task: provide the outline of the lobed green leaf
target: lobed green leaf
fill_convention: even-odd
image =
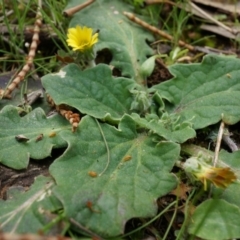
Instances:
[[[110,68],[106,65],[100,64],[93,68],[81,71],[77,65],[73,64],[69,64],[69,65],[61,69],[59,73],[53,74],[49,74],[43,77],[42,80],[43,85],[51,96],[56,104],[66,104],[79,110],[80,112],[97,118],[114,121],[119,121],[124,113],[129,113],[131,104],[133,97],[129,90],[135,85],[135,81],[124,78],[113,78]]]
[[[163,98],[169,102],[168,107],[169,112],[175,113],[183,119],[181,120],[190,120],[193,124],[194,129],[199,129],[210,125],[216,123],[222,119],[227,124],[234,124],[240,120],[240,110],[239,106],[240,98],[240,83],[239,79],[240,69],[240,59],[214,55],[208,55],[204,58],[202,63],[190,64],[178,64],[174,65],[169,68],[170,72],[174,75],[173,79],[155,86],[152,88],[158,91],[162,98]]]
[[[82,120],[77,131],[74,135],[65,132],[61,135],[68,141],[69,146],[66,152],[50,166],[50,171],[56,181],[57,185],[55,189],[56,194],[64,205],[64,210],[66,215],[74,219],[92,231],[104,237],[115,236],[123,233],[125,222],[131,218],[136,217],[150,217],[155,215],[157,211],[157,206],[156,202],[157,198],[169,192],[176,186],[177,182],[175,177],[169,173],[179,156],[180,147],[176,143],[164,141],[157,144],[152,141],[151,137],[143,133],[137,133],[135,124],[131,117],[125,115],[121,121],[118,129],[107,124],[102,124],[98,125],[95,119],[86,116]]]
[[[27,167],[30,157],[34,159],[43,159],[50,155],[52,148],[57,148],[66,147],[66,141],[60,137],[59,132],[63,130],[71,129],[70,125],[62,116],[56,115],[48,119],[42,109],[39,108],[35,109],[31,112],[23,117],[20,117],[16,107],[9,105],[4,107],[0,113],[0,140],[1,144],[0,153],[0,162],[5,165],[12,168],[17,169],[22,169]],[[24,141],[15,139],[21,134],[29,140]]]

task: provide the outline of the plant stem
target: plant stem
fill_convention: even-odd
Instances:
[[[91,68],[96,66],[96,64],[94,60],[91,60],[90,62],[89,60],[88,67]]]
[[[161,212],[148,222],[139,227],[140,228],[135,229],[132,231],[128,233],[123,235],[122,238],[124,238],[144,228],[151,224],[153,222],[161,216],[166,212],[173,206],[176,204],[176,200],[170,204]]]

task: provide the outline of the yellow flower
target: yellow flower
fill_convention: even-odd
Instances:
[[[225,188],[230,184],[237,180],[237,178],[235,174],[230,168],[226,167],[225,168],[221,167],[214,167],[207,163],[206,159],[200,155],[197,157],[192,157],[186,160],[186,161],[183,165],[183,169],[187,172],[191,174],[197,179],[202,182],[204,186],[204,190],[207,190],[207,181],[211,182],[217,187]]]
[[[74,52],[78,50],[82,52],[88,51],[92,49],[93,45],[98,42],[98,33],[96,33],[93,35],[92,36],[93,29],[85,27],[76,26],[75,28],[69,28],[68,31],[67,38],[67,42],[68,46],[72,47]]]

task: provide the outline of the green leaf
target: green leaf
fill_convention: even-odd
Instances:
[[[87,228],[96,233],[103,236],[114,236],[123,233],[125,223],[129,219],[135,217],[150,217],[155,215],[157,211],[156,199],[172,190],[177,184],[176,178],[170,172],[175,162],[178,158],[180,149],[179,145],[171,142],[164,141],[157,144],[152,141],[151,137],[144,133],[138,134],[136,128],[134,121],[129,116],[125,115],[119,125],[118,129],[107,124],[97,124],[97,121],[87,116],[82,119],[78,129],[74,135],[65,132],[61,135],[69,142],[69,147],[65,153],[51,165],[50,171],[56,181],[57,185],[55,192],[64,206],[65,214],[79,222]]]
[[[239,171],[240,165],[240,160],[239,162],[240,156],[240,151],[238,151],[230,153],[222,149],[220,152],[219,156],[219,160],[220,158],[222,162],[223,161],[228,164],[228,166],[236,170],[237,171]]]
[[[240,209],[235,205],[229,203],[224,200],[218,199],[209,199],[198,206],[195,211],[191,219],[189,229],[188,228],[189,233],[197,236],[203,239],[210,240],[220,240],[238,238],[240,237]]]
[[[171,105],[168,104],[168,109],[169,111],[178,115],[184,120],[191,120],[195,129],[203,128],[219,121],[223,118],[224,122],[228,124],[234,124],[240,120],[240,110],[239,106],[240,98],[240,83],[239,79],[240,69],[240,59],[213,55],[207,55],[201,64],[178,64],[174,65],[169,68],[170,72],[175,76],[172,80],[162,83],[153,87],[153,88],[157,90],[161,96],[171,103]]]
[[[175,119],[171,119],[171,116],[169,116],[165,119],[152,119],[148,120],[145,118],[140,118],[140,116],[134,113],[131,115],[136,123],[140,126],[151,131],[152,133],[156,133],[157,135],[161,136],[167,140],[169,140],[175,142],[182,143],[191,138],[195,137],[196,135],[195,131],[194,130],[189,123],[185,122],[186,123],[171,122]]]
[[[17,169],[22,169],[27,167],[30,157],[34,159],[42,159],[48,156],[50,156],[52,148],[66,147],[66,141],[59,136],[59,132],[65,129],[71,129],[71,125],[61,116],[57,115],[48,119],[42,109],[38,108],[23,117],[20,117],[16,108],[17,107],[9,106],[4,107],[0,113],[0,140],[1,144],[0,153],[0,162],[5,165],[12,168]],[[20,141],[15,139],[20,135],[23,135],[22,138],[25,137],[26,141],[20,137]],[[36,140],[39,136],[42,140]]]
[[[153,40],[152,35],[145,30],[129,20],[123,15],[123,11],[133,12],[134,11],[133,7],[121,1],[117,1],[101,0],[97,0],[86,8],[75,14],[71,20],[70,24],[71,28],[77,25],[85,26],[100,30],[99,35],[99,41],[97,44],[97,50],[105,49],[106,48],[110,50],[113,56],[113,58],[110,64],[120,69],[123,76],[131,76],[140,83],[142,80],[139,74],[139,70],[142,63],[146,60],[146,56],[152,55],[153,53],[152,49],[147,45],[146,40]],[[67,9],[85,2],[85,0],[71,0],[66,8]]]
[[[60,72],[55,74],[49,74],[43,77],[42,80],[43,85],[54,100],[56,104],[67,104],[77,109],[82,113],[87,114],[102,119],[110,119],[118,122],[124,113],[129,113],[131,104],[133,97],[129,90],[135,85],[135,81],[124,78],[113,78],[110,69],[107,65],[101,64],[93,68],[82,71],[74,64],[69,64],[69,65],[60,70]]]
[[[51,178],[41,177],[36,178],[34,183],[31,187],[31,189],[26,192],[16,192],[13,194],[11,194],[12,198],[6,201],[0,200],[0,215],[1,231],[15,233],[35,233],[42,229],[42,228],[56,216],[50,213],[57,210],[61,206],[59,202],[55,197],[51,195],[51,189],[54,183]]]

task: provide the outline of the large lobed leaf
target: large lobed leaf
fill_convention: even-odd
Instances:
[[[203,128],[219,121],[223,118],[224,122],[228,124],[234,124],[240,120],[240,110],[239,106],[240,100],[240,82],[239,78],[240,72],[240,60],[235,58],[225,57],[213,55],[207,55],[200,64],[178,64],[174,65],[169,68],[170,72],[175,76],[172,80],[162,83],[153,87],[153,88],[157,90],[161,96],[171,103],[168,110],[183,118],[183,120],[191,120],[195,129]]]
[[[55,179],[57,184],[55,192],[64,205],[64,210],[66,215],[74,219],[92,231],[104,236],[114,236],[123,233],[125,223],[129,219],[135,217],[147,217],[154,216],[157,211],[156,199],[172,190],[176,186],[177,182],[175,177],[169,173],[179,156],[180,148],[178,144],[171,142],[161,142],[156,144],[147,134],[137,134],[135,124],[131,117],[125,115],[120,123],[119,130],[107,124],[102,124],[98,125],[96,121],[87,115],[82,120],[77,131],[74,135],[63,131],[62,136],[69,142],[69,147],[65,153],[51,165],[50,171]],[[106,144],[103,139],[103,135],[106,140]],[[107,149],[109,149],[109,156]]]
[[[63,130],[71,129],[70,125],[62,116],[56,115],[48,119],[42,109],[38,108],[34,110],[25,116],[20,118],[16,107],[8,105],[9,106],[4,107],[0,113],[0,140],[1,144],[0,153],[0,162],[5,165],[12,168],[17,169],[22,169],[27,167],[30,157],[34,159],[42,159],[50,156],[52,148],[66,147],[66,141],[62,139],[58,133]],[[17,141],[15,137],[22,135],[30,140],[27,141]]]
[[[132,88],[135,83],[133,80],[122,78],[113,78],[110,69],[107,65],[100,64],[93,68],[81,71],[77,65],[73,64],[69,64],[69,65],[60,70],[60,72],[55,74],[49,74],[43,77],[42,80],[43,85],[54,100],[56,104],[67,104],[77,109],[82,113],[102,119],[120,120],[124,113],[128,113],[133,99],[132,95],[129,90]]]
[[[74,15],[70,23],[70,27],[74,27],[77,25],[86,26],[100,30],[99,37],[99,43],[97,43],[97,50],[99,50],[107,48],[113,53],[113,58],[110,64],[120,69],[123,76],[131,76],[139,82],[141,78],[139,74],[139,68],[146,59],[146,55],[152,55],[153,53],[152,49],[147,45],[146,40],[153,40],[152,35],[145,30],[129,20],[122,14],[125,11],[133,12],[133,7],[121,1],[97,0],[92,4]],[[66,8],[72,7],[84,2],[86,0],[70,0]]]

